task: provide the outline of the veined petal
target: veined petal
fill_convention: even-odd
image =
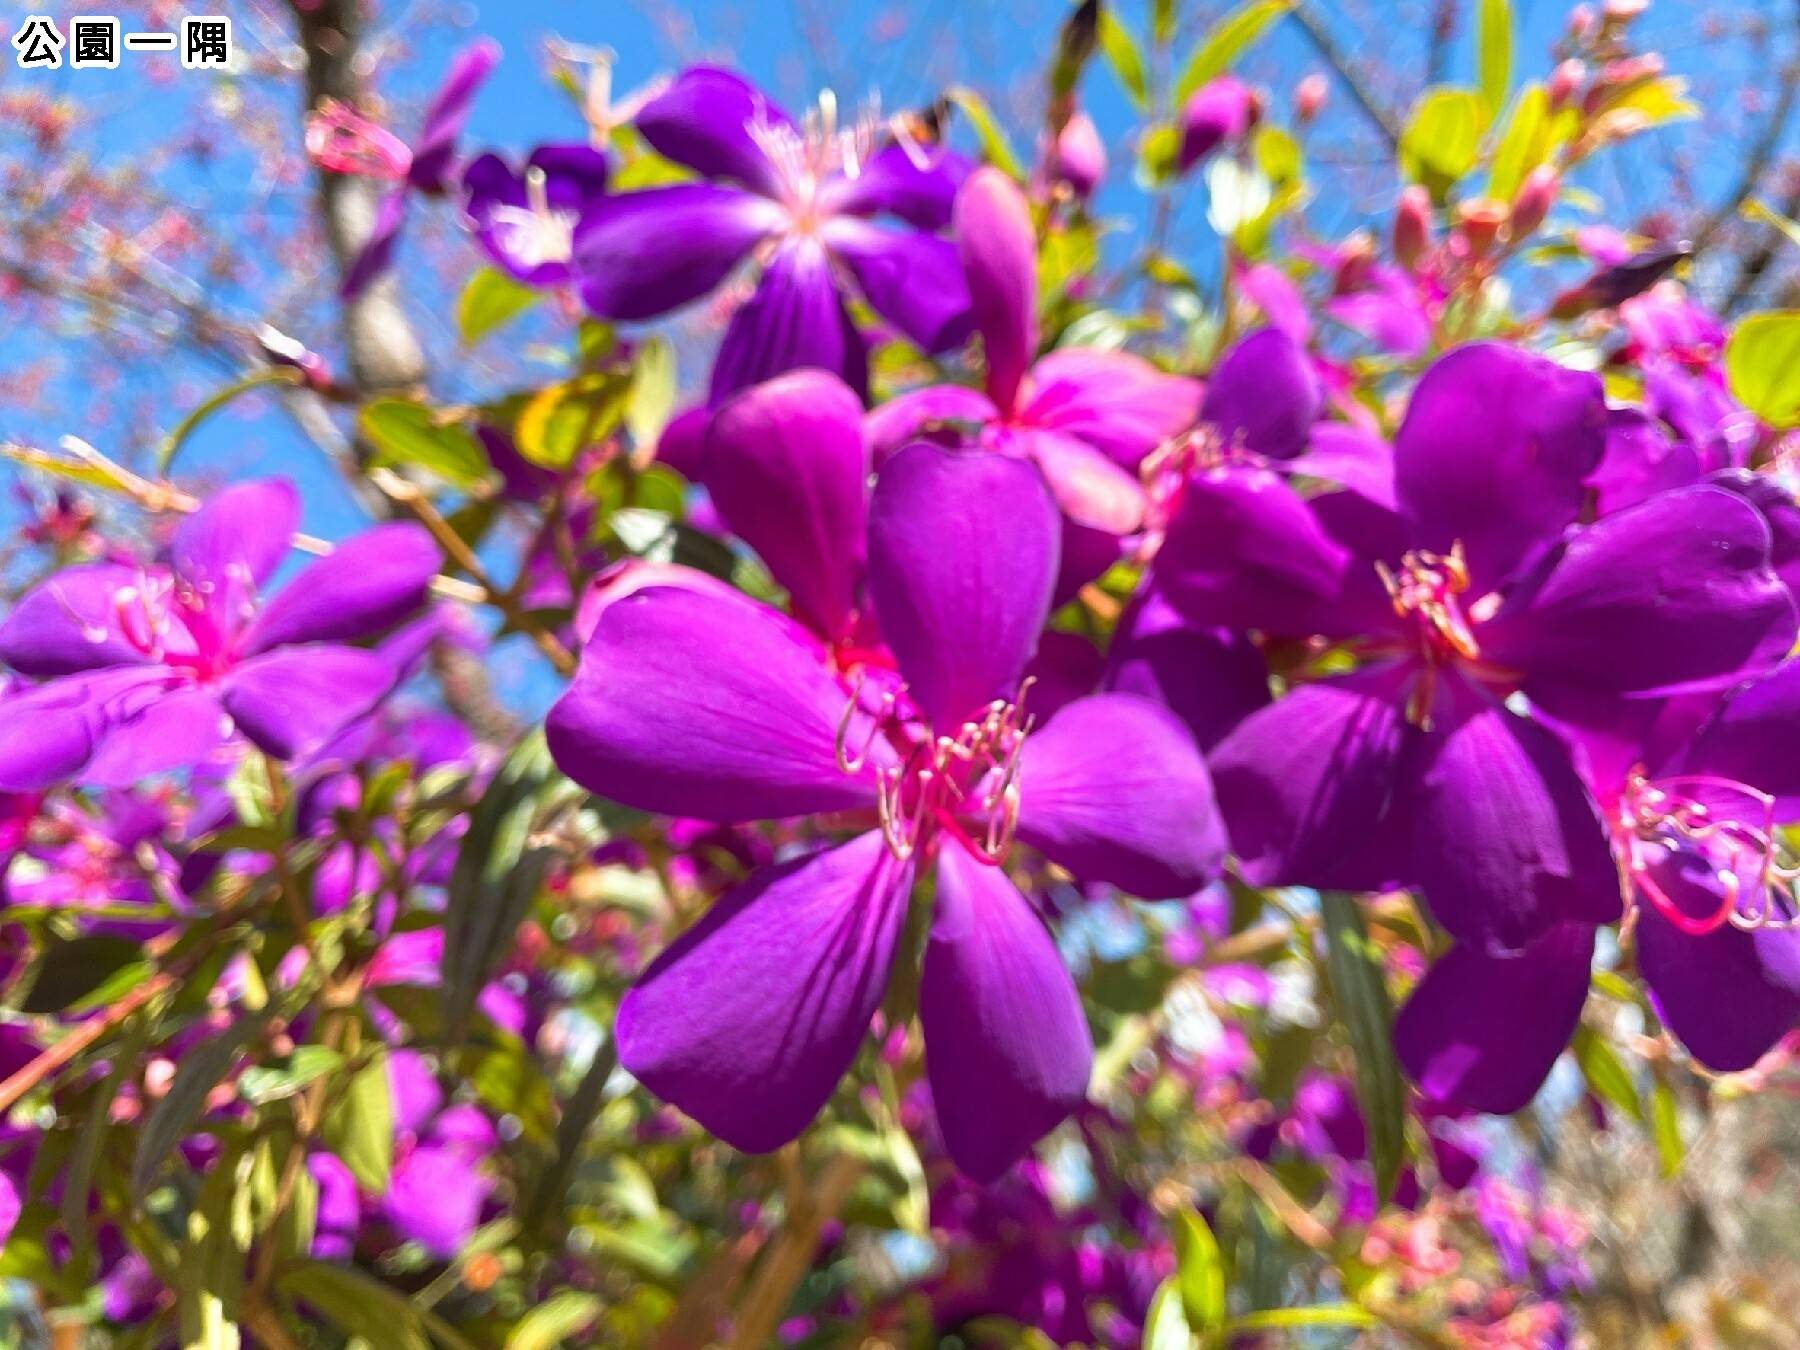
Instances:
[[[667,313],[711,291],[760,241],[781,227],[781,209],[765,199],[730,188],[691,183],[617,194],[596,207],[578,229],[574,254],[584,302],[599,317],[624,320],[645,319]]]
[[[872,155],[855,176],[838,175],[820,186],[820,207],[829,212],[856,215],[891,214],[922,230],[937,232],[950,226],[955,195],[972,169],[966,157],[940,146],[921,146],[911,150],[892,140]]]
[[[660,155],[706,176],[734,179],[757,192],[772,193],[778,188],[778,175],[752,130],[757,127],[795,130],[790,116],[741,75],[718,67],[700,65],[683,70],[667,87],[640,109],[634,123],[640,134]]]
[[[1268,671],[1263,657],[1250,640],[1221,629],[1199,629],[1185,622],[1160,593],[1153,589],[1141,593],[1121,620],[1109,649],[1104,688],[1143,695],[1169,708],[1184,722],[1202,749],[1209,752],[1229,730],[1270,701]]]
[[[999,413],[984,392],[957,385],[936,385],[907,391],[874,407],[864,417],[864,433],[877,465],[914,439],[940,440],[939,430],[955,424],[969,424],[956,439],[971,442],[979,438],[979,429],[997,420]]]
[[[423,528],[407,521],[376,526],[340,544],[332,554],[312,562],[272,598],[245,637],[243,651],[254,654],[285,644],[346,641],[376,634],[418,610],[427,598],[429,583],[441,564],[440,550]]]
[[[95,707],[95,684],[108,678],[105,674],[94,676],[77,674],[30,689],[8,691],[0,701],[0,792],[36,792],[72,779],[92,755],[96,738],[103,725]]]
[[[1075,700],[1027,737],[1020,759],[1018,837],[1083,881],[1104,881],[1146,900],[1188,896],[1218,877],[1227,844],[1207,770],[1189,732],[1169,710],[1131,693],[1106,693]]]
[[[1197,381],[1165,373],[1132,353],[1083,348],[1063,348],[1045,354],[1031,369],[1018,423],[1060,432],[1101,450],[1125,468],[1135,470],[1150,452],[1193,425],[1200,405],[1201,387]]]
[[[1638,408],[1609,408],[1604,456],[1589,481],[1596,493],[1597,514],[1603,517],[1638,503],[1663,490],[1685,486],[1700,479],[1702,471],[1699,457],[1688,443],[1671,441],[1661,426]]]
[[[855,774],[840,771],[835,746],[851,694],[825,668],[821,651],[783,617],[747,599],[696,590],[653,587],[620,598],[602,609],[571,688],[553,708],[545,725],[552,755],[565,773],[592,791],[638,809],[726,822],[752,820],[869,806],[875,802],[874,769],[892,761],[892,748],[856,716],[844,733],[849,754],[868,742],[868,762]]]
[[[1750,785],[1775,796],[1774,815],[1779,822],[1800,818],[1800,658],[1790,658],[1768,675],[1731,694],[1701,728],[1681,756],[1677,772],[1722,778]]]
[[[1471,595],[1484,596],[1539,549],[1550,544],[1578,517],[1589,477],[1599,463],[1605,445],[1606,411],[1600,380],[1507,344],[1481,342],[1459,347],[1432,363],[1417,383],[1395,442],[1396,486],[1416,546],[1445,554],[1460,541],[1473,582]]]
[[[1130,534],[1141,526],[1147,505],[1146,494],[1139,480],[1100,450],[1070,436],[1042,429],[1021,428],[1004,431],[1004,440],[1034,461],[1040,468],[1062,512],[1075,523],[1116,535]]]
[[[222,594],[228,584],[264,586],[290,551],[292,536],[299,523],[300,500],[292,483],[282,477],[235,484],[209,497],[197,512],[183,520],[171,540],[170,557],[177,573],[195,587]]]
[[[870,458],[862,437],[862,404],[837,376],[815,368],[791,372],[740,393],[718,410],[708,432],[704,481],[723,520],[760,555],[776,581],[786,587],[797,611],[831,639],[843,636],[850,621],[863,564]]]
[[[761,870],[719,900],[655,961],[622,1001],[615,1026],[621,1063],[654,1093],[684,1111],[712,1133],[747,1153],[770,1151],[795,1138],[816,1115],[849,1067],[883,995],[911,889],[911,866],[892,859],[879,832],[870,832],[838,847]]]
[[[791,239],[778,244],[750,298],[735,310],[720,344],[710,380],[709,398],[714,405],[735,393],[790,370],[811,366],[837,373],[860,399],[867,393],[867,347],[844,306],[828,257],[815,239]]]
[[[850,270],[871,307],[923,350],[932,354],[956,348],[967,338],[972,326],[969,295],[953,243],[918,230],[885,228],[855,217],[841,216],[825,222],[819,235],[834,257]]]
[[[1075,986],[1045,925],[1000,869],[979,863],[958,845],[948,844],[940,851],[936,902],[919,993],[920,1017],[926,1040],[926,1066],[936,1113],[952,1160],[962,1172],[980,1183],[994,1180],[1083,1101],[1092,1063],[1092,1042]]]
[[[1199,420],[1213,426],[1228,445],[1239,445],[1255,453],[1278,459],[1290,459],[1305,449],[1311,428],[1323,410],[1323,393],[1307,352],[1279,328],[1264,328],[1241,339],[1224,356],[1208,380]]]
[[[1474,946],[1458,946],[1434,963],[1396,1017],[1393,1037],[1397,1056],[1429,1101],[1441,1105],[1502,1115],[1528,1105],[1575,1032],[1588,989],[1594,928],[1576,922],[1555,926],[1516,955],[1492,955]]]
[[[1762,516],[1741,498],[1712,486],[1697,486],[1664,493],[1575,532],[1538,561],[1508,594],[1497,615],[1476,632],[1485,657],[1535,678],[1576,681],[1613,689],[1670,693],[1683,689],[1718,688],[1769,668],[1792,647],[1797,627],[1793,600],[1769,566],[1770,532]]]
[[[896,454],[882,470],[870,507],[869,588],[881,629],[917,704],[938,729],[952,728],[992,698],[1012,696],[1048,613],[1058,559],[1058,519],[1052,499],[1036,467],[1025,461],[984,451],[951,451],[919,443]]]
[[[231,722],[221,705],[217,691],[202,686],[159,683],[109,701],[101,726],[96,731],[94,752],[77,777],[82,784],[104,787],[128,787],[155,775],[199,764],[231,733]]]
[[[221,683],[221,702],[241,730],[260,748],[278,758],[290,758],[317,746],[372,707],[393,688],[399,674],[390,660],[374,651],[327,644],[286,647],[249,658],[230,670]]]
[[[954,211],[954,230],[968,289],[975,328],[982,334],[987,365],[987,389],[1003,412],[1015,407],[1020,384],[1036,353],[1038,339],[1035,231],[1028,206],[1020,190],[1000,170],[985,166],[973,173],[957,195]]]
[[[64,568],[27,591],[0,625],[0,659],[17,671],[36,677],[51,677],[111,666],[148,663],[150,658],[140,644],[129,639],[123,624],[127,620],[147,638],[149,628],[136,597],[142,595],[147,579],[144,569],[108,563],[90,563]],[[167,573],[159,573],[160,583],[167,584]]]
[[[1397,511],[1392,448],[1373,433],[1345,422],[1318,422],[1312,427],[1309,447],[1287,463],[1290,473],[1334,483],[1386,512]]]

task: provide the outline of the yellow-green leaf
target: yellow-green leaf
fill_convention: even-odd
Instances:
[[[1176,1279],[1173,1275],[1163,1281],[1153,1297],[1145,1323],[1142,1345],[1144,1350],[1191,1350],[1193,1343],[1193,1332],[1188,1322]]]
[[[598,1295],[576,1290],[564,1290],[535,1307],[518,1322],[506,1342],[506,1350],[556,1350],[564,1341],[589,1327],[604,1309]]]
[[[1253,0],[1237,8],[1213,25],[1204,37],[1184,68],[1175,88],[1174,96],[1177,103],[1181,103],[1210,80],[1227,71],[1236,61],[1274,22],[1293,8],[1294,0]]]
[[[1608,1043],[1588,1027],[1577,1028],[1570,1047],[1589,1089],[1595,1096],[1641,1123],[1645,1120],[1642,1107],[1629,1072]]]
[[[1135,106],[1141,111],[1149,107],[1149,93],[1145,63],[1136,41],[1111,8],[1101,11],[1098,22],[1098,38],[1100,46],[1115,75]]]
[[[1232,1320],[1227,1330],[1232,1333],[1312,1327],[1341,1326],[1364,1328],[1376,1325],[1378,1319],[1363,1309],[1351,1304],[1332,1304],[1300,1308],[1259,1310]]]
[[[947,90],[944,97],[966,115],[975,132],[986,160],[1014,179],[1022,180],[1024,176],[1019,160],[985,99],[973,89],[958,85]]]
[[[471,347],[536,303],[541,293],[495,268],[487,267],[476,272],[464,287],[457,304],[457,323],[462,342]]]
[[[424,470],[457,487],[468,488],[480,483],[488,471],[487,458],[478,441],[460,425],[439,422],[431,409],[406,399],[378,399],[364,406],[358,419],[362,433],[375,447],[377,464],[389,466],[407,466]]]
[[[1699,116],[1699,107],[1686,97],[1687,89],[1685,80],[1674,76],[1665,76],[1635,85],[1607,105],[1606,111],[1628,110],[1641,114],[1649,127],[1681,120],[1690,120]]]
[[[1486,110],[1481,96],[1472,90],[1439,86],[1425,91],[1413,105],[1399,145],[1402,166],[1407,178],[1426,186],[1435,200],[1444,200],[1450,189],[1476,164]]]
[[[1778,230],[1796,247],[1800,247],[1800,224],[1775,211],[1759,199],[1751,198],[1740,208],[1740,214],[1746,218],[1771,226]]]
[[[1490,119],[1498,115],[1505,102],[1511,71],[1513,24],[1510,0],[1481,0],[1477,28],[1477,64],[1479,89]]]
[[[673,412],[677,393],[677,364],[673,345],[665,338],[658,336],[645,340],[637,349],[633,360],[629,398],[623,417],[635,447],[646,452],[657,443]]]
[[[581,450],[605,438],[620,424],[631,385],[631,376],[621,373],[591,373],[545,388],[529,398],[520,411],[513,432],[519,452],[534,463],[557,469],[569,466]]]
[[[1357,900],[1342,891],[1325,891],[1320,893],[1320,908],[1327,935],[1326,959],[1332,994],[1354,1056],[1357,1095],[1367,1126],[1370,1159],[1374,1170],[1378,1197],[1384,1200],[1390,1196],[1403,1159],[1405,1138],[1404,1091],[1393,1047],[1392,1012],[1379,953],[1368,937]]]
[[[315,1309],[342,1332],[391,1350],[431,1350],[431,1342],[422,1313],[411,1301],[384,1282],[353,1268],[309,1261],[283,1274],[277,1282],[282,1293]]]
[[[1551,149],[1551,126],[1548,98],[1542,84],[1530,83],[1522,90],[1492,159],[1487,195],[1498,201],[1509,202],[1515,197],[1527,174],[1546,160]]]
[[[1676,1100],[1667,1083],[1657,1081],[1651,1099],[1650,1123],[1663,1178],[1673,1177],[1680,1169],[1684,1159],[1684,1146],[1679,1125]]]
[[[1744,407],[1775,428],[1785,430],[1800,425],[1800,309],[1753,314],[1739,323],[1730,336],[1724,357],[1730,391]]]
[[[328,1109],[323,1122],[323,1136],[328,1147],[343,1162],[365,1192],[378,1195],[386,1192],[392,1164],[393,1125],[392,1102],[385,1054],[379,1054],[353,1076]]]
[[[1196,1210],[1181,1210],[1176,1216],[1174,1235],[1177,1259],[1176,1282],[1187,1323],[1196,1331],[1206,1333],[1222,1327],[1225,1321],[1225,1277],[1222,1256],[1217,1241],[1205,1220]]]

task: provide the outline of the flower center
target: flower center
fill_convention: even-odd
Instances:
[[[553,209],[548,201],[546,176],[542,167],[532,166],[525,171],[526,207],[503,204],[495,205],[488,214],[500,248],[525,268],[534,268],[547,263],[566,263],[572,258],[574,233],[579,217],[575,211]]]
[[[1412,549],[1403,555],[1398,570],[1378,561],[1374,564],[1396,613],[1411,624],[1421,654],[1435,663],[1458,658],[1475,661],[1481,654],[1459,598],[1471,585],[1459,540],[1447,555]]]
[[[1792,884],[1800,875],[1800,861],[1782,839],[1774,819],[1775,799],[1767,793],[1739,781],[1705,774],[1649,779],[1640,764],[1629,773],[1612,826],[1615,849],[1633,884],[1679,930],[1697,936],[1712,932],[1728,922],[1741,929],[1784,928],[1800,923]],[[1658,876],[1658,867],[1684,852],[1704,863],[1720,887],[1721,900],[1714,911],[1696,916],[1675,902]]]
[[[884,123],[873,99],[845,125],[840,125],[836,93],[825,88],[797,126],[772,120],[761,112],[745,126],[748,135],[775,170],[777,197],[789,212],[791,233],[813,235],[832,212],[820,189],[834,176],[856,180],[879,147],[882,130],[887,130],[921,172],[931,169],[931,159],[903,117],[890,118]]]
[[[980,716],[963,722],[953,734],[939,734],[919,720],[900,714],[903,684],[883,695],[873,712],[862,703],[862,683],[853,691],[838,729],[837,746],[838,767],[847,773],[860,771],[876,736],[886,735],[899,753],[899,762],[877,768],[879,820],[889,852],[901,862],[911,857],[940,829],[958,840],[975,858],[997,867],[1006,860],[1016,832],[1020,799],[1018,774],[1021,751],[1034,720],[1023,709],[1031,681],[1027,680],[1015,701],[994,699]],[[851,722],[859,708],[872,719],[862,746],[852,754],[847,747]]]
[[[306,121],[304,139],[306,154],[312,163],[331,172],[358,175],[394,182],[403,181],[412,164],[412,151],[397,135],[359,115],[348,105],[336,99],[324,99]]]

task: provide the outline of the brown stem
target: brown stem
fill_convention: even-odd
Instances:
[[[774,1342],[776,1329],[797,1285],[813,1263],[823,1223],[837,1215],[862,1169],[862,1162],[847,1154],[835,1154],[825,1165],[817,1184],[808,1191],[803,1182],[789,1187],[788,1210],[783,1226],[758,1268],[750,1288],[737,1313],[728,1345],[729,1350],[758,1350]]]

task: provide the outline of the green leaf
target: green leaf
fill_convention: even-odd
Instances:
[[[384,1283],[352,1268],[310,1261],[282,1275],[277,1283],[282,1294],[311,1306],[346,1335],[359,1337],[384,1350],[432,1350],[422,1313],[411,1301]]]
[[[507,1350],[554,1350],[564,1339],[584,1330],[597,1319],[604,1306],[598,1295],[575,1290],[563,1290],[537,1306],[518,1322],[505,1344]]]
[[[1136,176],[1139,186],[1145,190],[1153,190],[1167,183],[1173,175],[1178,162],[1181,138],[1175,127],[1167,124],[1158,124],[1148,128],[1139,140]]]
[[[148,1190],[162,1164],[203,1113],[209,1094],[226,1076],[245,1047],[263,1032],[266,1017],[261,1013],[242,1016],[220,1034],[194,1047],[182,1058],[166,1093],[150,1110],[139,1136],[131,1174],[131,1195],[141,1198]]]
[[[1357,1094],[1367,1125],[1370,1157],[1380,1199],[1389,1198],[1400,1170],[1405,1145],[1404,1091],[1392,1042],[1392,1011],[1379,952],[1368,938],[1357,900],[1342,891],[1320,892],[1320,907],[1327,939],[1326,958],[1332,993],[1354,1057]]]
[[[1800,247],[1800,224],[1782,215],[1757,198],[1749,198],[1740,209],[1740,214],[1745,218],[1771,226],[1778,230],[1796,247]]]
[[[144,958],[142,942],[119,936],[96,934],[50,944],[38,964],[36,976],[19,1009],[27,1014],[43,1014],[81,1009],[97,998],[107,1002],[147,978],[154,966]]]
[[[1424,92],[1412,107],[1399,146],[1402,168],[1408,178],[1425,186],[1436,201],[1443,201],[1451,188],[1473,167],[1478,157],[1481,133],[1487,119],[1483,98],[1472,90],[1436,86]]]
[[[1176,1277],[1172,1276],[1163,1281],[1154,1295],[1145,1323],[1142,1345],[1144,1350],[1191,1350],[1194,1337],[1186,1315]]]
[[[422,469],[456,487],[467,489],[479,484],[490,470],[485,453],[473,435],[457,424],[440,424],[432,409],[408,400],[387,398],[375,400],[364,406],[359,417],[360,432],[375,446],[377,463],[384,466],[402,466]]]
[[[1227,1329],[1232,1334],[1268,1330],[1337,1326],[1365,1328],[1378,1325],[1378,1319],[1364,1309],[1351,1304],[1336,1304],[1300,1308],[1259,1310],[1232,1320]]]
[[[1510,0],[1480,0],[1477,28],[1477,55],[1478,85],[1490,119],[1498,115],[1505,103],[1511,73],[1513,22]]]
[[[1209,81],[1226,72],[1249,47],[1260,38],[1270,25],[1293,8],[1295,0],[1254,0],[1240,6],[1214,24],[1204,37],[1184,68],[1174,90],[1175,103],[1180,104]]]
[[[1527,174],[1547,159],[1551,149],[1551,122],[1548,98],[1542,84],[1532,83],[1525,86],[1516,102],[1504,133],[1493,155],[1486,195],[1497,201],[1509,202],[1515,197]]]
[[[1651,1095],[1650,1120],[1652,1134],[1657,1150],[1662,1176],[1666,1179],[1674,1176],[1680,1169],[1684,1161],[1685,1149],[1679,1126],[1677,1104],[1673,1093],[1668,1084],[1658,1080]]]
[[[984,98],[972,89],[961,85],[952,87],[945,92],[945,99],[963,112],[974,130],[986,160],[1015,180],[1023,180],[1024,174],[1017,156]]]
[[[1744,407],[1779,431],[1800,426],[1800,309],[1753,314],[1740,322],[1732,332],[1725,353],[1726,374],[1732,394]]]
[[[457,304],[457,325],[463,344],[472,347],[540,300],[541,292],[523,284],[496,268],[486,266],[473,274],[460,294]]]
[[[321,1126],[325,1145],[345,1164],[364,1191],[378,1195],[386,1192],[391,1170],[394,1128],[392,1103],[385,1052],[378,1053],[349,1079],[342,1092],[331,1101]]]
[[[1134,38],[1117,17],[1111,8],[1101,11],[1098,23],[1098,38],[1101,49],[1120,84],[1139,111],[1147,111],[1149,107],[1149,88],[1144,58]]]
[[[293,1095],[310,1082],[337,1069],[343,1062],[342,1056],[331,1048],[320,1045],[305,1045],[296,1048],[285,1065],[254,1066],[245,1070],[239,1077],[237,1084],[240,1096],[250,1103],[260,1105]]]
[[[1100,0],[1079,0],[1059,29],[1057,45],[1048,80],[1052,100],[1063,100],[1072,92],[1095,48],[1098,22],[1101,11]]]
[[[1177,1259],[1175,1280],[1188,1326],[1202,1333],[1215,1331],[1225,1324],[1225,1277],[1222,1256],[1217,1242],[1205,1219],[1196,1211],[1187,1208],[1175,1216],[1174,1237]]]
[[[638,348],[633,360],[629,397],[624,414],[624,420],[635,447],[643,451],[653,448],[661,436],[673,412],[677,394],[677,364],[673,346],[666,337],[654,336],[644,341]]]
[[[1262,125],[1256,130],[1253,146],[1255,161],[1262,172],[1276,187],[1299,181],[1303,168],[1303,153],[1298,141],[1290,134],[1282,129],[1271,125]]]
[[[1590,1091],[1596,1096],[1640,1123],[1644,1123],[1644,1114],[1631,1075],[1609,1044],[1585,1025],[1577,1029],[1571,1043],[1571,1048]]]
[[[514,437],[521,454],[535,463],[555,470],[567,467],[583,449],[604,439],[621,423],[633,381],[625,372],[594,372],[544,388],[525,400],[515,423]]]

